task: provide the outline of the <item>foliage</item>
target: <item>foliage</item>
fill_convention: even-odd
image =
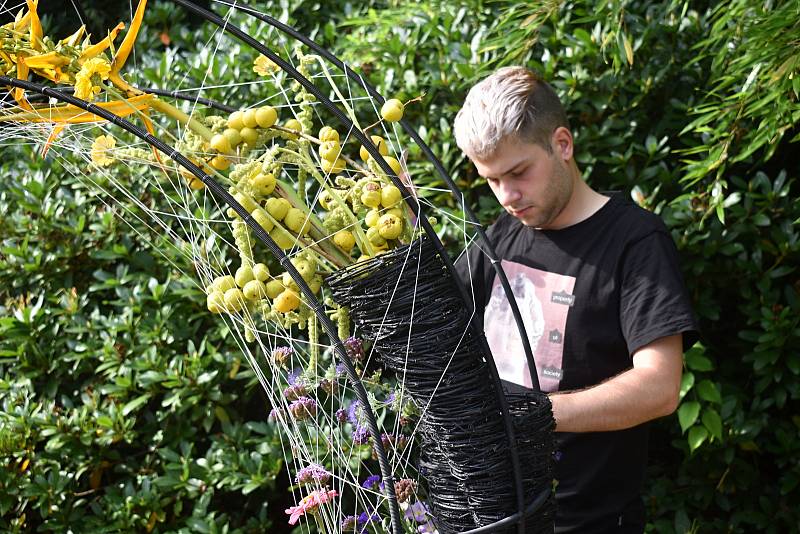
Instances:
[[[66,532],[80,524],[83,531],[140,531],[261,532],[269,523],[267,502],[283,460],[272,429],[264,423],[267,407],[258,398],[255,377],[241,362],[229,335],[204,313],[202,294],[193,280],[177,275],[168,262],[186,261],[165,247],[163,256],[143,245],[153,231],[128,218],[133,228],[120,223],[116,210],[97,202],[94,192],[67,174],[57,161],[42,161],[30,147],[17,152],[17,160],[3,160],[2,174],[15,177],[0,184],[0,233],[3,237],[0,252],[0,450],[4,466],[0,473],[0,529],[6,532]]]
[[[800,3],[739,0],[706,3],[673,1],[549,2],[532,5],[497,1],[335,3],[320,12],[319,3],[299,1],[274,6],[274,14],[300,27],[364,73],[385,94],[407,99],[426,93],[422,103],[408,108],[407,115],[462,187],[483,221],[490,221],[498,211],[486,187],[453,143],[450,124],[468,87],[496,66],[522,62],[540,70],[556,87],[567,106],[578,149],[577,160],[593,187],[624,190],[665,219],[681,252],[686,279],[701,323],[703,342],[687,353],[679,413],[655,424],[648,489],[650,532],[701,532],[790,531],[800,522],[800,445],[800,315],[798,171],[797,134],[800,64],[796,37]],[[95,202],[83,186],[48,169],[28,151],[3,161],[3,173],[16,179],[1,182],[0,322],[2,435],[7,468],[0,472],[0,520],[4,530],[22,530],[21,513],[27,513],[27,526],[60,531],[71,520],[141,530],[156,516],[155,530],[247,529],[267,513],[260,505],[272,497],[269,481],[281,466],[268,452],[273,439],[263,425],[263,402],[251,413],[247,399],[257,396],[249,373],[240,368],[231,381],[236,349],[187,296],[200,293]],[[155,33],[142,38],[152,50],[144,69],[151,82],[169,78],[171,61],[188,61],[197,21],[175,19],[171,5],[155,2],[150,23],[167,33],[169,46]],[[216,78],[233,82],[247,63],[238,49],[222,51]],[[427,196],[439,206],[452,201],[435,190],[443,184],[430,173]]]

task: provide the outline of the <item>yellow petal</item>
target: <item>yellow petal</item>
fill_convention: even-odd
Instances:
[[[125,92],[129,95],[139,95],[143,94],[143,92],[130,85],[122,79],[120,75],[112,70],[110,73],[108,78],[111,83],[120,90]]]
[[[0,59],[10,67],[16,63],[16,59],[11,59],[13,58],[1,50],[0,51]],[[16,58],[16,56],[13,57]]]
[[[27,101],[24,96],[24,90],[21,88],[16,88],[14,91],[14,98],[19,104],[22,109],[30,110],[32,109],[30,105]],[[17,65],[17,78],[21,80],[27,80],[28,75],[30,70],[27,65],[20,62]]]
[[[37,13],[38,3],[39,0],[26,0],[27,5],[31,16],[30,21],[30,42],[34,50],[41,50],[42,44],[41,40],[43,35],[43,31],[40,20]]]
[[[41,156],[45,157],[51,145],[62,131],[65,129],[65,125],[56,124],[52,130],[43,148]]]
[[[120,30],[124,29],[124,23],[120,22],[116,27],[111,30],[106,38],[99,42],[85,49],[77,61],[82,64],[86,61],[96,56],[109,47],[110,47]]]
[[[86,29],[86,25],[82,25],[74,34],[59,41],[59,44],[67,45],[73,47],[77,46],[84,34]]]
[[[112,73],[118,73],[124,65],[134,45],[139,30],[141,26],[147,2],[147,0],[140,0],[129,30],[116,53],[112,66]]]
[[[15,31],[21,31],[27,28],[30,22],[31,18],[31,13],[26,11],[23,16],[23,10],[20,10],[15,19],[14,26]]]
[[[34,111],[7,115],[0,115],[0,122],[14,121],[40,123],[64,123],[71,124],[97,122],[103,122],[105,119],[75,106],[69,105],[61,105],[44,108],[38,108]],[[123,117],[148,109],[151,101],[155,99],[154,95],[147,94],[124,100],[95,104],[99,107],[117,115]]]
[[[58,54],[58,53],[54,51],[49,53],[28,57],[19,57],[20,62],[25,63],[30,69],[51,69],[65,65],[71,62],[69,59]]]

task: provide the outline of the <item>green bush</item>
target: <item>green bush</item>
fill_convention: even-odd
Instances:
[[[162,257],[147,244],[156,238],[152,230],[130,218],[121,223],[117,206],[98,203],[94,192],[70,176],[56,161],[43,161],[31,149],[17,151],[17,159],[3,162],[2,173],[15,179],[0,183],[0,370],[0,452],[4,466],[0,471],[0,531],[66,532],[79,526],[83,532],[115,531],[262,532],[269,523],[269,503],[283,461],[277,438],[265,423],[268,407],[259,394],[260,388],[225,327],[209,317],[203,306],[204,296],[195,281],[175,270],[191,271],[186,260],[164,248]]]

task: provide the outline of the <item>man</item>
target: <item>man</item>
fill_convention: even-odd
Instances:
[[[550,395],[556,426],[556,497],[557,505],[556,532],[643,532],[645,521],[641,492],[646,463],[648,435],[646,422],[672,413],[677,407],[682,367],[682,352],[696,340],[696,326],[677,263],[677,252],[664,223],[620,194],[608,196],[595,191],[584,182],[574,159],[574,141],[562,105],[551,87],[526,68],[510,67],[501,69],[472,88],[455,120],[456,140],[506,211],[487,231],[510,280],[527,277],[527,298],[515,291],[525,325],[543,325],[538,332],[530,332],[540,387]],[[532,386],[520,338],[513,323],[496,319],[507,304],[504,293],[492,290],[499,285],[487,256],[476,245],[457,264],[472,291],[501,376],[509,389]]]

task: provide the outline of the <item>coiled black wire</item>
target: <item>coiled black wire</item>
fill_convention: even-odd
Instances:
[[[447,534],[467,531],[502,520],[516,512],[514,475],[508,452],[510,445],[504,430],[494,382],[487,380],[487,364],[479,334],[470,324],[469,315],[449,273],[434,247],[423,237],[413,243],[334,273],[326,280],[336,303],[348,307],[354,323],[366,338],[373,340],[373,350],[385,367],[403,379],[405,389],[422,410],[419,428],[422,438],[420,472],[428,486],[429,502],[440,532]],[[553,465],[553,429],[555,425],[548,396],[532,391],[525,394],[507,394],[522,466],[526,502],[531,502],[543,492],[552,493]],[[553,500],[551,494],[536,514],[525,522],[525,532],[538,534],[552,532]],[[517,532],[512,526],[492,532]]]

